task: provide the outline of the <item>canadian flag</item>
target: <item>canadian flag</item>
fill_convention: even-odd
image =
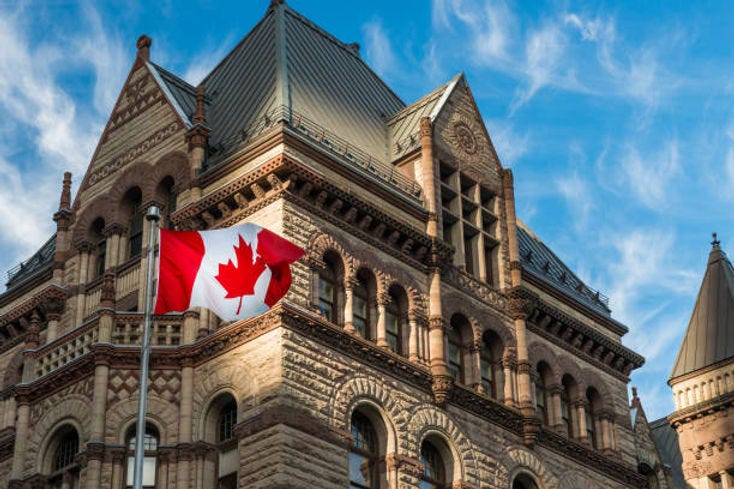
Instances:
[[[283,238],[257,225],[247,223],[235,227],[206,231],[177,231],[161,229],[159,245],[160,255],[159,261],[157,295],[154,313],[181,312],[198,305],[214,311],[223,320],[234,321],[255,316],[266,311],[285,295],[291,284],[290,264],[297,260],[304,254],[304,250]]]

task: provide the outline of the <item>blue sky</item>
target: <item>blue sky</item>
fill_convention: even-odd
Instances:
[[[487,0],[380,1],[362,2],[289,0],[290,5],[344,42],[360,42],[363,58],[409,103],[464,71],[503,163],[515,172],[518,215],[591,286],[610,296],[613,316],[631,327],[623,342],[648,358],[645,366],[633,374],[650,419],[663,416],[672,411],[672,397],[666,383],[704,271],[712,231],[718,231],[725,250],[734,251],[731,207],[734,202],[734,57],[734,3],[723,1],[576,2],[572,1],[510,2]],[[78,2],[0,2],[0,196],[0,269],[6,270],[27,257],[51,235],[63,171],[71,170],[78,185],[135,54],[135,41],[142,32],[153,37],[152,60],[195,84],[245,35],[267,9],[266,0],[242,2]]]

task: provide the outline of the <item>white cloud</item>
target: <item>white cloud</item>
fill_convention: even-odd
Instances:
[[[529,131],[521,132],[517,130],[514,124],[504,119],[492,119],[484,121],[487,127],[492,141],[503,166],[508,167],[515,166],[531,148],[531,137]]]
[[[567,46],[567,39],[557,23],[549,22],[540,29],[529,33],[526,40],[525,51],[525,72],[528,82],[524,89],[519,90],[511,107],[511,113],[530,100],[539,89],[555,82],[562,64],[565,60],[565,54]]]
[[[365,52],[366,58],[377,74],[387,77],[396,69],[397,65],[396,57],[388,35],[385,31],[381,21],[377,19],[363,25],[363,31],[366,43],[365,48]]]
[[[630,188],[638,200],[649,208],[660,209],[670,206],[672,201],[672,185],[680,172],[680,159],[677,139],[672,139],[662,148],[657,151],[646,154],[641,154],[637,147],[631,144],[627,145],[624,153],[620,159],[620,165],[625,179],[620,182],[624,188]]]
[[[580,234],[586,229],[591,215],[595,206],[595,198],[592,192],[589,182],[580,176],[577,170],[571,174],[561,178],[556,179],[555,183],[558,191],[565,201],[574,220],[573,225],[576,232]]]
[[[191,61],[188,66],[184,71],[182,78],[191,84],[196,86],[209,74],[219,61],[221,61],[231,49],[232,39],[229,35],[215,50],[208,47],[203,49],[197,54],[193,56]]]

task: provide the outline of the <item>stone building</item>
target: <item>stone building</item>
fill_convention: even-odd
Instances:
[[[613,319],[604,296],[588,287],[516,217],[512,173],[501,164],[463,74],[407,106],[361,59],[358,45],[342,43],[278,0],[249,33],[196,88],[151,60],[151,39],[141,35],[134,63],[76,195],[71,199],[71,175],[64,176],[54,236],[32,257],[11,273],[6,292],[0,296],[0,480],[9,487],[128,488],[136,420],[138,373],[148,229],[142,215],[154,203],[163,210],[162,226],[183,229],[208,229],[254,221],[300,244],[308,254],[293,267],[293,284],[287,296],[267,314],[228,325],[204,309],[155,317],[146,431],[146,488],[574,488],[668,487],[660,463],[631,423],[627,386],[629,375],[644,359],[620,343],[628,328]]]
[[[689,324],[672,371],[669,383],[673,391],[675,410],[663,423],[653,423],[663,459],[673,466],[679,465],[678,486],[696,489],[734,489],[734,271],[715,234],[706,270]]]

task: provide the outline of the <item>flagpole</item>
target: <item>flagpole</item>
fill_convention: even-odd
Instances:
[[[155,293],[153,286],[155,258],[155,244],[160,214],[158,207],[152,205],[148,210],[146,218],[151,223],[148,237],[145,311],[143,330],[143,336],[141,348],[141,361],[139,387],[138,417],[137,421],[134,468],[133,489],[142,489],[142,483],[144,456],[144,444],[147,404],[148,377],[150,350],[150,333],[152,321],[152,304]]]

